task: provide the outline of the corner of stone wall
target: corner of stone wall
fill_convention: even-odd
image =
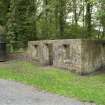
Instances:
[[[99,40],[94,40],[84,39],[83,41],[82,39],[81,52],[81,58],[82,64],[81,68],[82,66],[81,70],[82,74],[85,74],[93,72],[97,70],[98,69],[100,69],[103,63],[103,54],[104,56],[103,52],[103,48],[101,43],[97,43],[98,41]]]
[[[77,72],[75,73],[82,74],[83,71],[82,66],[83,68],[82,62],[83,64],[82,59],[82,55],[83,51],[82,51],[83,39],[76,39],[79,41],[80,47],[80,66],[79,70],[75,71]]]
[[[94,68],[91,63],[93,62],[91,61],[95,62],[94,61],[92,57],[93,56],[92,47],[94,44],[94,40],[88,39],[82,39],[81,42],[81,74],[87,74],[92,72],[95,71]],[[94,47],[93,46],[93,48],[94,48]]]

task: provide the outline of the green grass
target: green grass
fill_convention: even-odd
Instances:
[[[37,88],[45,90],[51,92],[70,97],[74,97],[80,100],[85,101],[97,103],[97,105],[105,105],[105,74],[99,74],[92,76],[80,76],[76,74],[71,73],[67,71],[62,70],[53,68],[46,68],[37,66],[27,62],[22,62],[16,61],[18,62],[8,62],[4,64],[0,64],[0,78],[3,79],[13,80],[20,81],[27,84],[35,86]]]

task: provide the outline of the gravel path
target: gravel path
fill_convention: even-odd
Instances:
[[[94,104],[84,103],[77,101],[73,99],[70,99],[65,97],[52,94],[41,91],[43,92],[41,92],[36,89],[33,88],[33,87],[22,84],[17,82],[4,80],[0,80],[0,105],[96,105]]]

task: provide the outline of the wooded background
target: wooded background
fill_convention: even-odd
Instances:
[[[0,25],[5,28],[6,33],[5,34],[7,42],[9,46],[9,48],[17,48],[23,47],[23,48],[27,46],[27,42],[31,40],[53,39],[59,39],[78,38],[83,38],[100,39],[104,39],[105,37],[105,0],[0,0]]]

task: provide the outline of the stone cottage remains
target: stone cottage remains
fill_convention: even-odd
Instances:
[[[52,65],[52,66],[66,69],[77,72],[78,73],[89,73],[94,71],[100,68],[105,65],[105,42],[103,41],[94,40],[76,39],[66,39],[64,40],[52,40],[34,41],[30,41],[28,45],[28,52],[30,56],[35,62],[40,64],[43,65]]]

